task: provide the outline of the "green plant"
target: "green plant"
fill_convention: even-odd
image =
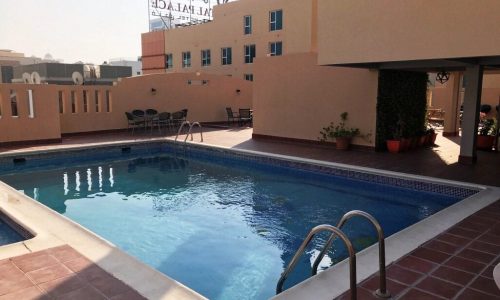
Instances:
[[[320,132],[321,138],[320,136],[320,141],[325,141],[332,140],[339,137],[349,137],[351,138],[360,134],[359,128],[350,128],[346,127],[346,123],[348,118],[348,112],[344,112],[340,114],[341,120],[338,124],[331,122],[329,126],[323,128]]]
[[[478,127],[478,135],[484,136],[488,136],[495,135],[496,131],[497,121],[496,119],[483,119],[479,122]]]

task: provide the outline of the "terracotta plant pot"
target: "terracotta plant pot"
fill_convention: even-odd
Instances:
[[[482,136],[484,135],[478,135],[477,138],[476,144],[476,148],[482,150],[492,150],[494,144],[495,138],[496,137],[488,135]]]
[[[337,137],[336,140],[336,149],[341,150],[348,150],[350,147],[351,139],[353,138],[349,137]]]
[[[401,141],[399,140],[387,140],[386,142],[388,150],[391,153],[399,153],[401,150]]]

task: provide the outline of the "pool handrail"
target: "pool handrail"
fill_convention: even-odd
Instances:
[[[189,135],[190,133],[191,135],[191,141],[193,141],[193,137],[192,128],[195,126],[193,125],[198,125],[200,129],[200,137],[201,137],[200,141],[203,142],[203,130],[201,124],[198,122],[194,122],[189,125],[189,129],[188,133],[185,138],[184,142],[186,142]]]
[[[377,231],[379,248],[379,288],[375,292],[375,296],[382,298],[390,298],[390,293],[387,289],[386,282],[385,254],[385,239],[383,230],[379,223],[373,216],[366,212],[359,210],[352,210],[343,215],[337,226],[340,230],[346,222],[353,217],[358,216],[363,217],[370,221]],[[313,264],[312,269],[312,276],[316,275],[318,267],[321,261],[326,254],[328,250],[331,246],[335,238],[335,234],[332,234],[322,250],[317,257]]]
[[[305,249],[317,233],[324,231],[329,231],[333,234],[331,236],[338,235],[345,244],[349,253],[350,284],[351,298],[352,300],[356,300],[357,297],[356,292],[356,258],[355,251],[350,241],[346,235],[338,228],[334,226],[326,224],[315,226],[311,231],[310,231],[304,240],[286,268],[282,273],[280,278],[277,284],[276,290],[276,294],[282,293],[284,283],[288,276],[294,268]]]

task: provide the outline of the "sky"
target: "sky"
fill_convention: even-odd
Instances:
[[[101,64],[111,58],[128,58],[137,59],[141,54],[141,33],[148,31],[148,0],[20,0],[0,0],[0,49],[9,49],[23,53],[28,57],[32,55],[43,58],[48,52],[56,59],[62,59],[64,63],[73,63],[79,61],[87,63]]]

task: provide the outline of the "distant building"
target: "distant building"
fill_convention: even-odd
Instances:
[[[129,60],[121,58],[118,58],[114,59],[110,59],[109,61],[109,65],[114,66],[130,66],[132,69],[132,76],[137,76],[142,75],[142,62],[139,57],[139,59],[134,61],[135,60]]]
[[[35,57],[25,57],[23,53],[13,52],[15,51],[4,49],[0,49],[0,83],[11,83],[13,78],[13,67],[16,66],[27,64],[39,63],[42,59]]]
[[[14,66],[12,83],[30,83],[53,84],[71,85],[75,84],[80,85],[111,85],[121,77],[130,77],[132,74],[132,67],[128,66],[122,66],[102,65],[98,66],[82,64],[43,63],[38,64]]]

